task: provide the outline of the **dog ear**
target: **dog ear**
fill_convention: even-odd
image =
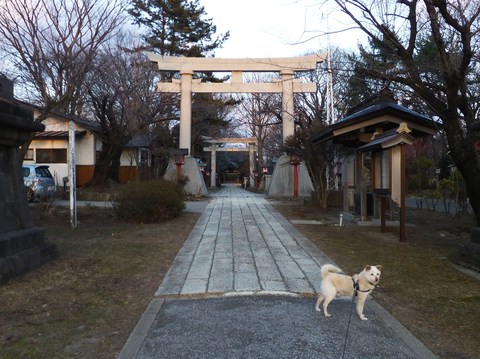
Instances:
[[[380,272],[382,269],[382,265],[376,265],[376,267]]]
[[[371,269],[371,265],[366,264],[368,265],[365,266],[365,270],[368,271]]]

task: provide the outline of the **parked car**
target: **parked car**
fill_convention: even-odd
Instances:
[[[22,167],[24,183],[27,191],[27,198],[30,203],[36,199],[44,199],[49,198],[55,195],[56,191],[56,186],[54,178],[49,170],[49,166],[43,165],[28,165],[24,164]]]

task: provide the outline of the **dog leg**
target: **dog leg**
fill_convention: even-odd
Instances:
[[[318,312],[320,312],[320,306],[323,300],[324,300],[324,296],[321,294],[319,294],[315,307],[315,310]]]
[[[329,304],[335,297],[326,296],[324,301],[323,304],[323,310],[325,317],[331,317],[331,316],[328,312],[328,306]]]
[[[358,316],[359,314],[360,319],[365,321],[369,319],[363,314],[363,313],[366,297],[359,297],[358,296],[356,306]]]

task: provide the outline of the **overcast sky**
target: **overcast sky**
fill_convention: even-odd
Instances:
[[[288,57],[302,55],[306,52],[312,50],[322,52],[327,49],[328,40],[326,36],[319,36],[328,28],[332,30],[348,26],[347,19],[344,15],[334,12],[334,1],[330,1],[330,4],[319,7],[320,0],[243,0],[239,1],[227,0],[200,0],[208,16],[217,27],[217,32],[222,33],[230,30],[230,37],[223,48],[216,51],[216,57],[236,58],[255,57]],[[345,48],[355,48],[358,41],[364,38],[360,32],[351,32],[330,36],[330,45]],[[327,21],[327,13],[331,13]],[[318,36],[310,41],[306,40]]]

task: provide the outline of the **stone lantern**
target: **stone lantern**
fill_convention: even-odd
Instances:
[[[188,154],[188,149],[173,149],[169,151],[173,159],[173,163],[176,165],[177,171],[177,181],[180,181],[182,177],[182,166],[183,166],[185,162],[185,158]]]
[[[0,282],[5,283],[11,278],[36,268],[57,256],[57,247],[45,242],[44,229],[33,225],[30,215],[21,169],[22,158],[19,147],[29,140],[34,132],[43,131],[45,126],[34,122],[32,112],[19,105],[13,98],[13,83],[4,77],[0,77],[0,223]]]

